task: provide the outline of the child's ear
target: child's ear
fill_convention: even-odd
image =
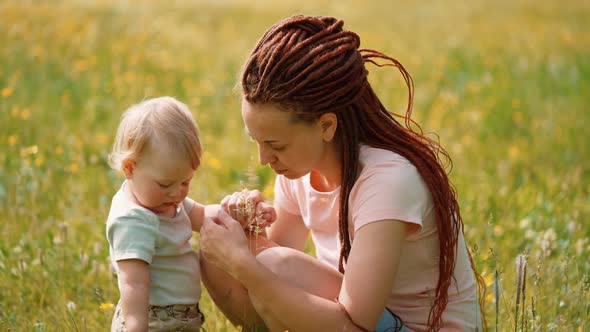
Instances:
[[[334,138],[337,127],[337,117],[335,113],[326,113],[322,115],[319,119],[319,125],[321,126],[323,139],[327,142],[332,140]]]
[[[132,179],[134,170],[135,168],[135,161],[131,159],[126,159],[122,161],[122,169],[127,180],[128,179]]]

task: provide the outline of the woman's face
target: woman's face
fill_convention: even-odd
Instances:
[[[333,130],[324,122],[324,116],[313,122],[296,121],[293,113],[279,108],[272,104],[253,104],[243,100],[242,105],[242,114],[247,133],[258,145],[259,162],[263,165],[269,165],[277,174],[281,174],[290,179],[295,179],[305,175],[311,171],[321,169],[328,156],[327,150],[333,143],[333,138],[336,125],[334,116]]]

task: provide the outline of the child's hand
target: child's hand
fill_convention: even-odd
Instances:
[[[245,189],[240,192],[236,192],[231,195],[226,196],[220,203],[221,207],[233,218],[239,222],[245,229],[249,227],[254,223],[260,227],[269,227],[276,219],[276,213],[274,208],[263,201],[262,194],[257,190],[249,190]]]
[[[257,206],[257,214],[261,216],[260,217],[264,224],[264,227],[268,227],[275,221],[277,217],[275,208],[271,205],[270,205],[265,202],[260,202]]]

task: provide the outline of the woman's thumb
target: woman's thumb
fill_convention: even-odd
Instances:
[[[237,221],[228,214],[225,210],[221,209],[218,210],[217,219],[218,223],[228,228],[236,224],[240,225],[238,221]]]

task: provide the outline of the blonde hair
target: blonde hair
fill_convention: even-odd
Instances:
[[[112,151],[108,156],[109,164],[114,170],[122,171],[124,160],[137,160],[146,148],[154,148],[155,144],[165,143],[165,148],[173,149],[188,160],[194,169],[199,168],[202,150],[199,135],[199,130],[191,113],[185,104],[172,97],[160,97],[146,100],[128,108],[122,116],[117,132]]]

